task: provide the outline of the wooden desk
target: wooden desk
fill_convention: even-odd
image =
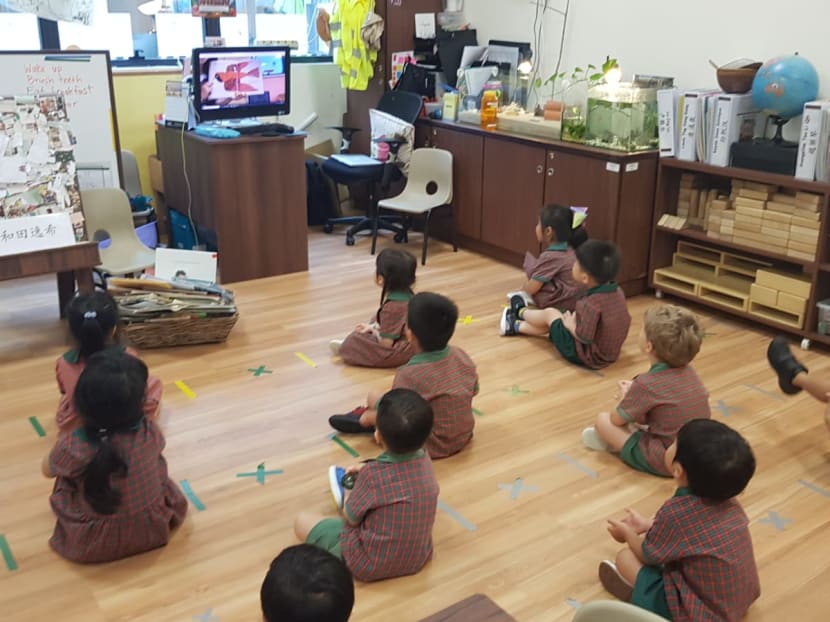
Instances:
[[[157,132],[157,151],[162,164],[166,205],[187,215],[190,204],[192,216],[197,224],[213,230],[217,234],[219,271],[222,281],[227,283],[308,270],[308,261],[304,135],[273,137],[245,136],[235,139],[212,139],[186,132],[183,138],[185,160],[190,186],[190,198],[183,170],[181,130],[159,126]]]
[[[82,242],[70,246],[5,256],[0,256],[0,281],[52,273],[57,273],[57,282],[60,317],[64,317],[65,307],[74,294],[76,281],[78,291],[88,293],[93,291],[92,269],[101,263],[97,242]]]

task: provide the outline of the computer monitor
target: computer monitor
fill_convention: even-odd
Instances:
[[[199,122],[289,114],[290,110],[290,52],[287,46],[264,46],[257,47],[195,48],[192,59],[194,104]]]

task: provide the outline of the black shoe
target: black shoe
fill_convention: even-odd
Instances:
[[[374,426],[362,426],[360,423],[360,416],[366,409],[363,407],[358,407],[349,413],[345,414],[332,415],[329,419],[329,423],[331,427],[340,432],[348,434],[373,434],[375,430]]]
[[[515,294],[510,299],[510,308],[513,313],[517,319],[521,319],[521,315],[520,311],[526,307],[527,303],[525,299],[522,295]]]
[[[516,316],[511,308],[505,308],[500,319],[499,328],[499,334],[502,336],[513,336],[517,334],[515,328]]]
[[[779,386],[784,393],[792,395],[799,393],[802,389],[792,384],[793,380],[798,373],[805,372],[809,370],[795,358],[790,349],[788,342],[784,336],[777,336],[771,342],[767,351],[767,358],[771,366],[776,372],[778,376]]]

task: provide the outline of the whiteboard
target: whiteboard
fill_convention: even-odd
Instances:
[[[73,150],[82,189],[107,185],[123,188],[120,158],[120,148],[112,87],[109,51],[77,51],[72,52],[0,52],[0,75],[4,76],[0,88],[0,95],[11,96],[29,94],[64,93],[71,129],[77,141]]]

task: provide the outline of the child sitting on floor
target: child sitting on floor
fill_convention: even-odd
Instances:
[[[805,390],[814,398],[819,401],[827,404],[824,416],[826,426],[830,431],[830,382],[810,375],[808,369],[792,354],[786,338],[782,336],[776,336],[771,342],[767,351],[767,357],[770,364],[778,376],[779,387],[786,394],[793,395]]]
[[[623,292],[613,280],[617,275],[621,262],[620,254],[614,243],[598,240],[588,240],[575,249],[576,259],[573,265],[573,276],[575,281],[585,287],[587,291],[577,300],[574,312],[563,312],[552,308],[532,310],[525,307],[523,301],[513,300],[510,307],[504,310],[500,324],[500,335],[509,336],[521,334],[549,338],[566,360],[594,369],[600,369],[616,361],[627,336],[631,321]]]
[[[459,348],[448,345],[458,320],[458,310],[454,303],[442,295],[426,292],[415,295],[409,303],[405,332],[414,352],[409,362],[397,370],[392,387],[411,389],[431,403],[435,418],[432,433],[426,443],[426,449],[433,459],[444,458],[459,452],[472,438],[475,421],[472,411],[472,400],[479,390],[476,367],[467,354]],[[368,395],[366,407],[359,407],[344,415],[335,415],[329,418],[330,425],[336,430],[346,433],[373,433],[376,415],[375,407],[380,396],[374,391]]]
[[[333,354],[341,356],[344,362],[350,365],[381,368],[398,367],[408,362],[413,353],[410,345],[404,334],[408,304],[413,295],[412,286],[414,286],[417,261],[413,255],[403,250],[388,248],[379,253],[376,260],[375,282],[382,289],[379,308],[372,321],[366,324],[358,324],[353,332],[343,340],[331,340],[330,345]]]
[[[679,431],[676,440],[665,453],[665,461],[677,485],[675,495],[664,503],[651,521],[629,509],[621,520],[609,520],[608,531],[617,542],[629,544],[616,557],[616,562],[604,561],[599,566],[599,577],[606,590],[621,599],[675,621],[714,621],[736,622],[744,617],[749,607],[760,596],[760,587],[747,516],[735,497],[744,490],[755,471],[755,459],[749,445],[740,434],[718,421],[702,419],[688,422]]]
[[[429,403],[415,392],[404,389],[392,389],[379,400],[376,418],[375,439],[386,451],[373,461],[349,467],[342,474],[354,478],[353,489],[347,498],[340,477],[333,483],[332,490],[336,504],[345,518],[328,518],[312,513],[301,513],[295,521],[295,533],[300,540],[318,546],[343,559],[355,578],[362,581],[373,581],[416,573],[431,559],[433,551],[432,534],[436,511],[439,488],[429,456],[422,448],[430,435],[433,423],[433,413]]]
[[[261,587],[260,598],[264,622],[346,622],[350,617],[354,603],[354,586],[351,574],[343,561],[318,547],[308,544],[301,544],[285,548],[272,562]]]
[[[583,443],[592,450],[618,452],[622,461],[634,469],[659,476],[672,477],[664,458],[666,449],[673,443],[678,430],[689,420],[711,417],[707,390],[690,364],[700,349],[704,332],[693,313],[681,307],[663,304],[651,307],[646,311],[639,339],[640,350],[648,357],[651,366],[647,373],[636,376],[633,381],[620,381],[621,400],[614,413],[599,413],[595,425],[584,430],[582,434]]]
[[[582,287],[574,281],[572,269],[575,258],[574,249],[588,239],[582,226],[574,227],[574,212],[569,208],[553,204],[541,208],[535,231],[537,241],[546,248],[537,259],[527,252],[524,267],[528,280],[520,291],[507,295],[511,303],[521,306],[532,304],[539,308],[553,308],[565,311],[573,311],[576,301],[583,291]]]
[[[119,318],[117,305],[110,295],[97,291],[90,294],[77,294],[67,305],[66,313],[70,332],[76,343],[77,347],[64,353],[56,362],[56,379],[61,395],[56,419],[59,430],[65,432],[77,428],[79,424],[73,403],[73,399],[76,383],[85,366],[87,359],[97,352],[111,348],[119,350],[137,358],[137,353],[131,349],[118,346],[115,340]],[[147,385],[143,400],[143,409],[144,415],[153,419],[158,417],[162,392],[162,385],[159,379],[148,375]]]
[[[168,476],[166,461],[162,455],[165,441],[157,425],[146,417],[142,411],[148,375],[146,364],[134,357],[113,348],[90,356],[74,390],[75,405],[83,427],[70,434],[61,434],[42,465],[44,476],[56,479],[50,502],[58,521],[49,544],[59,554],[69,560],[84,563],[113,561],[166,545],[172,529],[183,522],[187,509],[187,499]]]

